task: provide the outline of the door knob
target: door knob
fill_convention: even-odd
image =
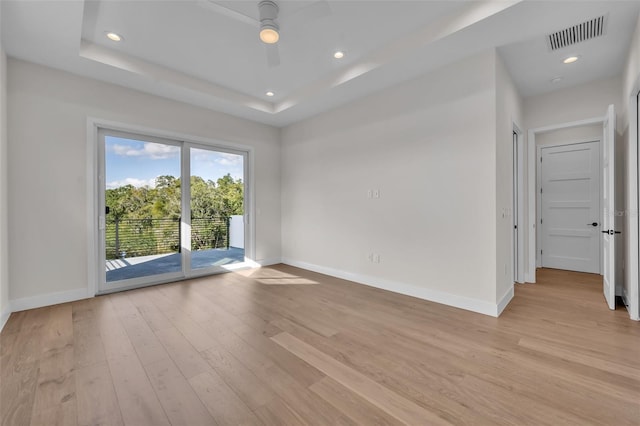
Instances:
[[[596,227],[598,226],[598,223],[596,222],[592,222],[594,223],[587,224],[587,226],[591,226]]]

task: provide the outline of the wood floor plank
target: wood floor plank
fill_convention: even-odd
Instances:
[[[255,410],[256,415],[265,426],[304,426],[309,425],[292,408],[279,398],[275,398],[264,405]]]
[[[73,334],[75,365],[78,367],[82,367],[97,363],[101,363],[107,360],[97,320],[94,318],[86,318],[73,321]]]
[[[268,403],[276,396],[274,392],[253,373],[228,352],[220,348],[211,348],[202,353],[204,357],[207,361],[223,379],[240,397],[249,408],[253,410]]]
[[[116,312],[112,306],[109,297],[104,296],[96,299],[96,313],[95,317],[97,324],[99,333],[104,350],[104,357],[107,359],[118,358],[124,356],[138,356],[128,335]]]
[[[170,425],[169,421],[139,359],[134,356],[124,356],[109,358],[108,363],[112,378],[115,391],[123,420],[126,425]]]
[[[76,388],[77,414],[77,422],[79,426],[92,425],[112,425],[116,426],[123,425],[123,423],[109,368],[106,362],[105,363],[95,364],[75,370]]]
[[[206,362],[202,356],[176,328],[170,328],[155,332],[158,338],[182,373],[184,377],[188,379],[211,371],[212,367]]]
[[[48,426],[52,425],[69,426],[73,426],[77,425],[77,409],[75,397],[74,398],[54,406],[34,412],[31,421],[30,426]]]
[[[252,411],[224,381],[215,371],[211,371],[202,373],[189,379],[189,382],[216,422],[220,425],[259,425],[261,423]]]
[[[176,425],[191,425],[195,426],[204,425],[215,425],[217,424],[192,388],[171,359],[167,358],[144,366],[152,385],[171,424]]]
[[[33,368],[34,364],[38,364],[42,354],[42,341],[46,327],[46,323],[49,317],[49,308],[41,308],[25,312],[27,313],[23,316],[18,316],[22,320],[18,336],[11,351],[11,355],[7,361],[3,371],[1,371],[2,377],[21,372]]]
[[[383,386],[358,372],[347,367],[302,341],[285,332],[271,338],[286,349],[320,370],[330,377],[371,403],[379,407],[388,414],[402,422],[409,424],[420,424],[424,422],[431,424],[449,424],[448,422],[414,403],[393,393]]]
[[[166,315],[174,326],[175,326],[197,351],[204,351],[216,345],[216,342],[210,336],[204,328],[192,318],[183,312],[178,310],[170,310],[165,312]]]
[[[48,411],[66,402],[74,401],[66,405],[66,410],[75,409],[75,367],[72,309],[71,304],[56,305],[50,309],[46,327],[43,332],[42,341],[42,356],[40,360],[38,383],[36,390],[33,415],[40,418],[40,411]],[[67,416],[71,413],[63,413]]]
[[[553,356],[598,369],[622,376],[632,378],[636,380],[640,380],[640,368],[629,366],[619,362],[612,362],[602,357],[596,357],[589,354],[575,352],[558,344],[541,339],[529,338],[523,338],[518,342],[521,346],[541,352],[549,354]]]
[[[342,385],[330,377],[325,378],[310,386],[310,390],[331,404],[358,424],[365,425],[402,425],[404,424]]]
[[[154,332],[157,331],[173,327],[173,325],[163,313],[147,296],[148,292],[138,291],[132,291],[127,293],[130,300]]]
[[[48,411],[69,401],[73,402],[67,405],[67,411],[75,407],[75,402],[76,394],[74,350],[71,344],[48,354],[40,363],[39,373],[34,405],[34,416],[40,417],[39,411]],[[70,316],[68,321],[72,322]]]
[[[169,359],[169,356],[164,347],[144,319],[137,313],[125,315],[120,318],[123,326],[139,358],[143,365],[154,363],[158,361]]]
[[[233,332],[258,352],[265,355],[276,365],[285,370],[303,386],[310,386],[326,376],[314,367],[288,352],[264,335],[259,333],[252,328],[246,325],[240,325],[232,329]]]
[[[33,407],[38,378],[38,363],[34,362],[30,367],[25,365],[21,370],[7,377],[3,377],[0,383],[0,421],[1,426],[24,425],[28,425],[33,414]]]

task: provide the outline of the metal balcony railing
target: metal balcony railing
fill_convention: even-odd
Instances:
[[[180,218],[174,219],[111,219],[107,219],[105,235],[106,255],[107,259],[153,255],[180,252],[181,228]],[[229,248],[229,217],[214,217],[212,218],[192,218],[191,223],[191,250],[198,250],[220,248]]]

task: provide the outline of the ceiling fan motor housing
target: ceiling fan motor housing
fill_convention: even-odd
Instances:
[[[270,0],[262,0],[259,4],[259,10],[261,29],[270,28],[278,31],[279,27],[275,20],[277,19],[279,8],[275,2]]]

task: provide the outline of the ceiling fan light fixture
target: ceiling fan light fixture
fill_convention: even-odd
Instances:
[[[279,9],[278,5],[273,0],[263,0],[258,4],[260,19],[260,31],[259,35],[261,41],[267,44],[274,44],[278,42],[279,38],[279,27],[276,21],[278,15]]]
[[[570,56],[566,58],[563,61],[564,64],[570,64],[575,62],[579,60],[579,56]]]
[[[334,52],[333,57],[336,59],[342,59],[345,55],[343,51],[337,50],[339,51]]]
[[[268,91],[264,94],[269,97],[272,97],[276,94],[272,91]]]
[[[279,38],[278,26],[267,24],[262,24],[259,35],[261,41],[267,44],[274,44],[278,42]]]

